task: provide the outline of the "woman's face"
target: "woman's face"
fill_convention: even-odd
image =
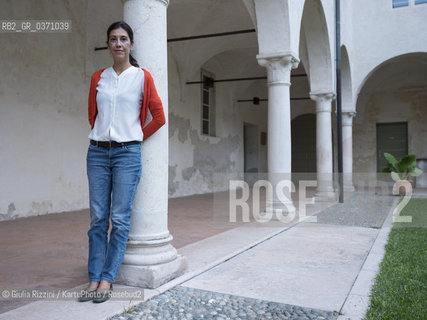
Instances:
[[[131,42],[127,32],[123,28],[119,28],[110,31],[108,42],[108,47],[115,61],[124,61],[129,60],[129,55],[134,46]]]

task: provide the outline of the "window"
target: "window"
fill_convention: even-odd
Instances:
[[[409,5],[409,0],[393,0],[393,8],[405,7]]]
[[[415,5],[422,4],[426,4],[427,2],[427,0],[415,0]]]
[[[201,74],[202,85],[201,86],[201,128],[202,134],[211,136],[215,136],[215,99],[214,76],[206,71],[202,71]]]

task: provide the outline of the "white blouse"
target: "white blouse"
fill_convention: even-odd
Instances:
[[[140,111],[143,99],[144,77],[144,71],[140,68],[132,66],[118,75],[112,67],[106,68],[102,73],[96,88],[97,89],[96,100],[98,113],[96,117],[94,126],[89,135],[89,139],[100,141],[111,141],[122,142],[138,140],[143,141],[143,135],[140,120]]]

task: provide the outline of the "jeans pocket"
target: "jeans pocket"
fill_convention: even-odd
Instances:
[[[124,146],[124,148],[127,152],[140,154],[141,152],[141,145],[139,144],[132,144],[134,145],[130,145]]]
[[[93,149],[91,150],[93,150],[97,148],[97,147],[91,144],[89,144],[88,149],[89,150]]]

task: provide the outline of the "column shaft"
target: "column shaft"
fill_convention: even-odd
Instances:
[[[267,211],[273,211],[280,208],[283,212],[294,212],[295,208],[291,199],[291,191],[286,187],[283,191],[287,199],[279,199],[276,192],[276,187],[279,182],[285,180],[291,181],[291,130],[290,107],[290,77],[291,69],[296,67],[299,61],[290,54],[279,54],[275,55],[257,55],[259,64],[267,68],[268,80],[268,177],[274,188],[272,204],[267,202]]]
[[[168,120],[166,124],[142,144],[142,176],[136,193],[127,250],[118,277],[118,281],[129,285],[153,288],[157,287],[183,273],[185,266],[185,259],[177,254],[176,250],[170,243],[172,239],[167,227],[168,215]],[[168,119],[167,49],[167,28],[166,11],[169,0],[129,0],[124,3],[124,20],[133,28],[135,46],[132,54],[138,62],[140,66],[148,70],[152,75],[158,92],[163,104],[166,119]]]
[[[352,121],[355,114],[354,112],[343,112],[342,115],[343,137],[343,157],[344,191],[351,192],[355,190],[354,188],[352,176],[353,172],[353,161],[352,138]]]
[[[332,93],[310,93],[311,99],[316,100],[316,144],[317,166],[317,180],[318,185],[316,194],[315,196],[317,201],[326,201],[335,199],[335,194],[333,186],[333,168],[332,127],[331,117],[332,101],[334,94]]]

